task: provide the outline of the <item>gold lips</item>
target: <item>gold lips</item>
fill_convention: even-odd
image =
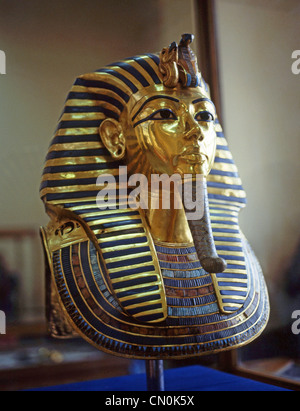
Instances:
[[[185,147],[180,154],[175,156],[173,160],[173,164],[176,165],[178,164],[178,160],[181,159],[189,163],[198,164],[203,165],[208,159],[207,155],[201,153],[199,149],[199,147],[195,147],[193,146],[191,147]]]
[[[190,163],[196,163],[202,165],[203,165],[205,161],[205,157],[200,154],[191,154],[189,155],[185,155],[181,158],[184,160]]]

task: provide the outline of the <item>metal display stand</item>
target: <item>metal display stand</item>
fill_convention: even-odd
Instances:
[[[146,368],[147,386],[147,390],[150,391],[164,391],[165,389],[164,374],[164,367],[163,360],[146,360]]]

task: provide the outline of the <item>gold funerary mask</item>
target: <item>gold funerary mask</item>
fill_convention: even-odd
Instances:
[[[208,88],[198,69],[196,59],[190,48],[192,35],[183,35],[180,44],[173,43],[159,54],[144,54],[115,63],[77,79],[68,96],[65,107],[47,156],[41,187],[41,196],[51,220],[48,226],[41,230],[46,256],[47,272],[48,318],[52,336],[66,336],[78,333],[97,348],[118,355],[135,358],[186,358],[235,348],[251,341],[263,331],[269,316],[268,297],[261,269],[238,225],[238,214],[246,201],[240,178],[221,128]],[[203,210],[197,218],[190,218],[181,193],[179,197],[182,207],[175,207],[172,200],[167,207],[161,206],[163,188],[153,194],[150,182],[153,176],[189,177],[192,198],[197,208],[199,186]],[[126,179],[143,176],[148,190],[147,207],[131,207],[128,201],[133,192]],[[113,194],[106,210],[98,207],[99,193],[105,186],[107,197]],[[116,182],[113,189],[104,182],[107,176]],[[154,206],[156,199],[160,206]]]

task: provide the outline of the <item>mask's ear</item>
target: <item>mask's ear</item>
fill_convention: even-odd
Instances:
[[[99,128],[100,135],[103,143],[114,159],[120,160],[124,157],[125,153],[125,140],[121,124],[115,119],[107,118],[101,124]]]

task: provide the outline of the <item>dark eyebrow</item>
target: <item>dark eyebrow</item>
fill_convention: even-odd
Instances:
[[[137,112],[132,118],[132,122],[133,121],[147,103],[153,100],[158,99],[168,99],[177,102],[179,102],[179,100],[175,98],[169,96],[163,95],[157,95],[149,98],[144,102]]]
[[[197,104],[195,103],[206,101],[212,104],[215,109],[215,105],[214,104],[210,99],[206,98],[199,98],[197,99],[193,101],[192,100],[192,104]]]

